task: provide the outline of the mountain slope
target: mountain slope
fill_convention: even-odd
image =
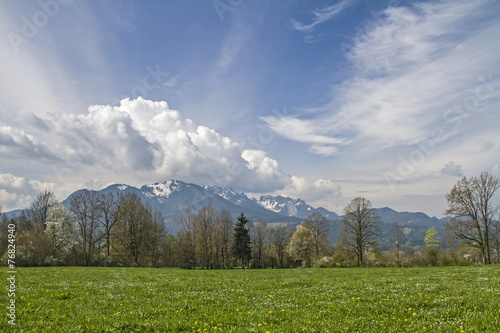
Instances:
[[[171,180],[159,183],[144,185],[139,189],[132,186],[121,184],[116,184],[95,192],[102,193],[110,192],[123,194],[130,193],[135,193],[148,205],[162,214],[166,221],[167,231],[175,235],[180,229],[180,217],[189,208],[195,212],[205,206],[214,206],[217,211],[227,210],[234,219],[242,213],[248,218],[255,221],[259,219],[263,219],[268,222],[291,222],[295,224],[300,223],[299,219],[282,215],[262,209],[256,209],[250,205],[237,205],[226,199],[222,196],[195,184],[190,184],[175,180]],[[80,191],[80,190],[70,195],[62,204],[69,209],[71,197]]]
[[[304,201],[300,199],[293,199],[288,197],[278,196],[274,196],[267,195],[261,196],[258,203],[268,210],[284,215],[297,217],[303,219],[307,218],[308,216],[317,211],[324,215],[327,219],[334,220],[340,217],[335,213],[327,210],[322,207],[318,208],[317,209],[309,205]]]
[[[443,224],[443,221],[435,217],[430,217],[424,213],[418,212],[398,212],[392,209],[387,207],[382,208],[377,208],[376,210],[383,222],[392,224],[392,223],[396,222],[404,226],[409,227],[417,225],[428,227],[436,226],[437,227]]]
[[[123,194],[134,193],[140,197],[144,203],[161,213],[165,219],[168,233],[176,234],[180,229],[180,216],[189,208],[195,212],[205,206],[214,206],[217,211],[227,210],[234,219],[242,213],[248,218],[254,221],[261,219],[269,223],[289,223],[295,226],[299,224],[308,216],[317,211],[323,214],[331,223],[332,241],[336,241],[336,231],[341,222],[342,216],[322,208],[314,208],[301,199],[293,199],[288,197],[264,195],[258,200],[249,197],[245,194],[213,185],[202,187],[198,185],[175,180],[168,181],[145,185],[140,188],[123,184],[112,185],[95,192],[102,193],[110,192]],[[387,235],[392,223],[396,222],[404,226],[408,237],[414,245],[423,241],[423,236],[429,227],[435,226],[441,236],[443,233],[443,223],[446,218],[440,220],[435,217],[430,217],[423,213],[399,212],[387,207],[375,208],[384,223],[383,230]],[[71,197],[82,190],[75,192],[62,202],[65,207],[69,209]]]

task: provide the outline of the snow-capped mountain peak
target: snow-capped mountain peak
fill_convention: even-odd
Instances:
[[[259,202],[263,207],[274,212],[290,216],[297,216],[297,209],[301,204],[305,204],[299,199],[295,200],[291,198],[280,196],[273,196],[267,195],[265,196],[261,196]]]
[[[214,185],[207,185],[209,186],[204,186],[204,189],[212,193],[216,194],[229,201],[237,205],[240,205],[249,201],[255,201],[255,199],[251,199],[244,193],[238,193],[231,188],[228,189],[224,188]]]
[[[186,184],[183,182],[175,180],[170,180],[168,181],[145,185],[141,188],[142,193],[146,196],[150,198],[155,197],[161,202],[166,199],[174,192],[181,190]]]
[[[316,209],[308,204],[304,201],[300,199],[294,199],[287,197],[279,196],[264,195],[266,196],[261,196],[258,202],[261,205],[265,208],[269,210],[280,214],[294,217],[305,218],[311,214],[316,211],[320,212],[328,218],[337,218],[338,215],[325,209],[320,207]]]

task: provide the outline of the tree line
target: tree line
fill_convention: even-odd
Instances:
[[[499,263],[500,243],[500,227],[497,208],[494,204],[494,196],[500,185],[497,177],[484,172],[477,177],[462,177],[446,196],[448,207],[445,213],[451,217],[445,224],[446,248],[434,227],[427,229],[423,247],[412,247],[407,244],[407,229],[397,222],[393,224],[385,237],[388,247],[388,251],[381,251],[382,221],[367,198],[356,197],[345,207],[343,219],[336,227],[336,237],[332,243],[331,229],[334,224],[318,212],[313,213],[295,228],[288,224],[267,224],[264,220],[250,221],[242,213],[235,221],[227,211],[218,212],[213,206],[206,206],[196,212],[188,209],[180,217],[181,229],[175,236],[166,232],[162,216],[144,203],[136,194],[130,193],[123,195],[111,193],[102,194],[88,190],[81,190],[71,197],[69,208],[65,209],[52,192],[43,190],[27,209],[18,217],[9,219],[3,214],[0,225],[3,231],[11,223],[16,224],[16,265],[22,266],[65,265],[136,266],[224,269],[236,267],[254,268],[295,267],[404,266],[445,265],[479,263],[486,264]],[[7,252],[7,237],[0,239],[0,255],[3,263]]]

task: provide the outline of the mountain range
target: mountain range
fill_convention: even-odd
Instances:
[[[315,212],[321,212],[330,222],[333,241],[336,237],[336,231],[341,221],[342,217],[337,214],[322,207],[314,208],[303,200],[280,196],[263,195],[258,199],[250,198],[244,193],[238,193],[232,189],[228,189],[213,185],[203,187],[198,185],[177,180],[171,180],[145,185],[139,188],[124,184],[115,184],[95,192],[102,193],[112,192],[124,194],[129,193],[135,193],[148,205],[162,214],[165,220],[167,232],[175,234],[180,230],[180,216],[189,208],[195,212],[207,205],[214,206],[217,211],[227,210],[234,219],[242,213],[251,221],[264,220],[270,225],[286,223],[295,226],[301,223],[306,217]],[[385,235],[395,221],[405,227],[405,232],[414,245],[421,245],[425,236],[425,231],[434,225],[439,233],[443,234],[443,224],[448,218],[439,219],[435,217],[431,217],[421,212],[399,212],[387,207],[375,208],[384,224],[383,230]],[[72,196],[83,190],[77,190],[61,203],[68,209]]]

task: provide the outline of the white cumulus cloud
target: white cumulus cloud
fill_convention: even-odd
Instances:
[[[39,179],[26,180],[15,176],[15,168],[11,167],[0,179],[0,187],[3,191],[2,198],[10,207],[24,205],[39,191],[48,189],[68,195],[69,189],[75,190],[80,187],[99,188],[112,183],[127,183],[133,185],[140,185],[173,178],[202,184],[214,184],[254,193],[267,193],[280,190],[295,193],[305,190],[301,196],[307,199],[308,194],[326,193],[324,181],[312,181],[305,187],[305,182],[284,172],[277,161],[261,150],[242,150],[240,144],[206,126],[196,125],[189,119],[184,119],[178,111],[169,109],[168,103],[139,99],[123,99],[118,106],[104,105],[91,105],[85,114],[54,113],[42,118],[33,116],[31,112],[20,113],[12,123],[16,126],[25,125],[23,131],[6,125],[0,127],[0,149],[19,159],[29,160],[33,169],[45,168]]]

